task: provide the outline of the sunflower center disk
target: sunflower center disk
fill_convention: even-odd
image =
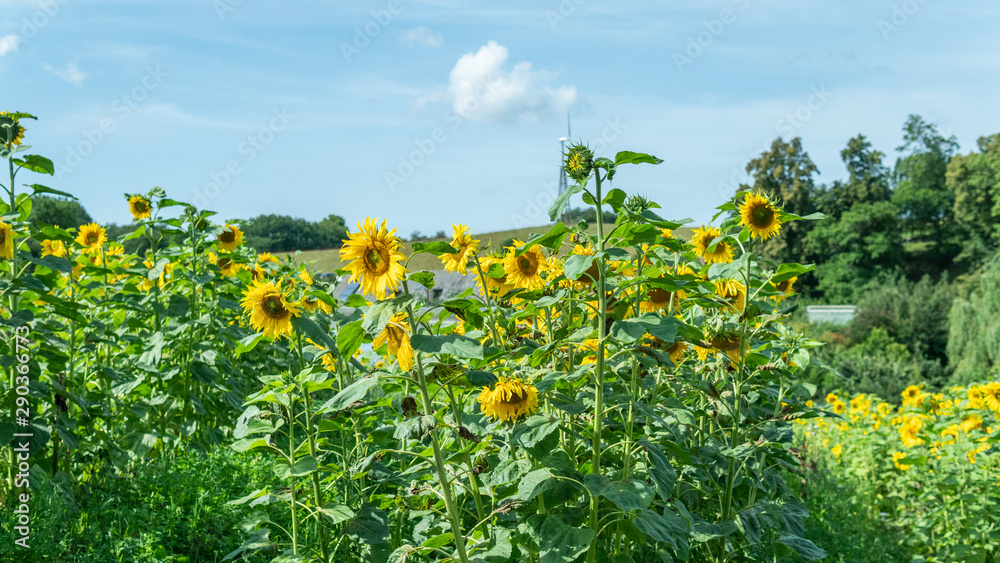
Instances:
[[[364,256],[364,260],[366,268],[378,275],[383,273],[388,270],[389,264],[389,259],[388,252],[380,248],[372,247],[367,250]]]
[[[520,390],[511,392],[510,396],[501,399],[501,404],[510,405],[518,405],[524,401],[527,397],[526,393],[522,395]]]
[[[219,235],[219,240],[225,243],[229,243],[235,241],[235,233],[232,231],[225,231]]]
[[[522,256],[522,257],[518,259],[518,266],[524,275],[530,276],[535,274],[535,268],[531,260]]]
[[[274,317],[280,317],[287,313],[280,297],[275,295],[272,295],[265,298],[262,302],[262,308],[267,315]]]
[[[766,228],[771,226],[775,216],[774,212],[769,205],[763,204],[754,207],[751,211],[751,219],[754,225],[759,228]]]
[[[655,288],[649,291],[649,300],[654,303],[666,303],[669,298],[669,293],[662,289],[658,288]]]

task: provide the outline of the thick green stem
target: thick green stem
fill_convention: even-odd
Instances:
[[[601,177],[599,169],[595,174],[595,198],[598,235],[597,262],[599,274],[598,285],[598,307],[597,322],[598,336],[594,382],[595,382],[595,398],[591,472],[597,474],[601,473],[601,441],[603,406],[603,394],[605,363],[605,350],[607,307],[606,297],[606,274],[604,257],[599,254],[604,252],[605,244],[601,203],[602,196],[601,187]],[[588,563],[595,563],[600,529],[599,522],[599,504],[597,496],[592,495],[590,505],[590,526],[594,534],[587,558]]]
[[[454,501],[448,476],[445,468],[443,456],[436,431],[430,431],[436,470],[442,489],[442,494],[446,507],[454,540],[459,558],[462,563],[469,563],[465,545],[465,537],[461,528],[461,522],[457,507]],[[425,375],[422,364],[421,353],[415,352],[415,364],[417,369],[418,381],[425,413],[430,416],[434,411],[433,406],[428,389]],[[416,334],[418,328],[412,303],[408,307],[408,315],[411,328],[411,334]]]
[[[314,471],[311,475],[313,494],[313,499],[316,509],[318,531],[320,536],[320,542],[324,563],[329,563],[330,559],[323,511],[323,498],[321,490],[318,471]],[[318,463],[316,441],[311,410],[311,398],[308,390],[304,384],[302,390],[305,407],[304,413],[307,433],[307,438],[310,454]],[[300,372],[304,369],[304,364],[302,352],[302,337],[297,335],[296,340],[297,353]]]
[[[297,540],[298,532],[297,505],[296,491],[297,485],[296,480],[293,476],[291,479],[291,507],[292,529],[292,536],[293,554],[298,554],[298,544]],[[294,435],[295,418],[294,411],[294,402],[290,402],[289,406],[287,410],[289,422],[289,451],[288,456],[290,464],[294,465],[294,454],[295,450]]]

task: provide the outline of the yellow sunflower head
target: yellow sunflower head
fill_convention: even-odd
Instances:
[[[503,265],[503,260],[499,258],[491,256],[479,258],[480,266],[483,272],[483,276],[477,276],[476,282],[476,286],[481,295],[486,295],[486,291],[495,296],[502,296],[515,288],[507,282],[507,275],[496,278],[490,276],[489,272],[492,266],[496,264]],[[485,279],[485,289],[483,285]]]
[[[716,295],[728,304],[733,309],[741,313],[744,311],[746,303],[746,289],[743,283],[730,279],[728,280],[715,280],[716,290]]]
[[[349,238],[340,250],[340,260],[349,261],[346,269],[351,272],[350,281],[360,283],[362,292],[367,295],[374,295],[380,300],[385,299],[388,292],[396,292],[407,270],[402,263],[406,257],[401,251],[401,243],[395,235],[396,230],[388,230],[386,220],[379,227],[377,220],[369,217],[365,220],[364,224],[358,223],[358,233],[348,233]]]
[[[715,239],[720,237],[722,233],[718,228],[702,226],[694,230],[691,242],[697,255],[705,260],[706,263],[730,263],[733,259],[733,250],[730,242],[721,242],[717,244],[714,251],[710,249]]]
[[[781,225],[780,213],[768,199],[757,193],[752,193],[745,196],[744,200],[739,207],[741,219],[739,224],[749,229],[753,237],[763,240],[770,238],[777,234]]]
[[[374,340],[372,346],[377,349],[384,345],[387,346],[389,354],[399,362],[400,369],[405,372],[410,370],[413,366],[414,360],[414,352],[410,342],[410,335],[406,312],[395,313],[383,330]]]
[[[128,200],[129,209],[135,220],[147,219],[151,217],[151,201],[144,196],[140,195],[132,195]]]
[[[226,224],[223,231],[217,235],[217,241],[220,247],[223,251],[230,252],[234,250],[242,243],[244,236],[240,228],[234,225]]]
[[[236,274],[242,268],[242,264],[237,263],[229,254],[220,252],[218,256],[213,252],[210,251],[208,257],[211,264],[216,265],[224,276],[230,277]]]
[[[538,408],[538,392],[536,387],[523,381],[518,377],[501,376],[492,388],[484,386],[477,399],[483,414],[494,419],[512,422],[521,417],[529,415]]]
[[[298,316],[299,308],[298,304],[288,301],[286,294],[282,291],[280,283],[257,281],[248,289],[244,293],[244,297],[241,303],[244,310],[248,315],[251,324],[257,331],[274,338],[291,335],[293,331],[291,320],[293,316]]]
[[[782,295],[777,295],[772,298],[776,301],[779,302],[796,293],[793,287],[794,283],[797,281],[797,277],[793,277],[774,284],[775,288],[782,292]]]
[[[9,147],[20,145],[24,134],[25,129],[20,124],[19,119],[13,118],[9,112],[0,112],[0,143]]]
[[[298,302],[300,307],[308,313],[314,313],[320,311],[328,314],[332,312],[332,307],[325,302],[313,296],[303,296]]]
[[[524,252],[520,256],[516,256],[517,250],[525,244],[518,240],[514,240],[503,261],[507,282],[516,288],[531,290],[544,288],[545,282],[541,275],[548,267],[547,260],[538,245],[533,246]]]
[[[315,283],[313,278],[306,269],[301,269],[298,274],[298,278],[304,283],[308,286],[311,286]]]
[[[65,257],[67,254],[67,250],[63,241],[46,239],[42,241],[42,256],[52,255],[58,257]]]
[[[94,222],[80,227],[79,233],[75,240],[82,246],[83,246],[83,253],[98,252],[102,246],[107,240],[106,231]]]
[[[0,221],[0,258],[9,260],[13,258],[14,252],[14,241],[15,233],[13,227],[8,223]]]
[[[453,225],[453,238],[450,245],[459,250],[457,254],[442,254],[440,258],[444,266],[445,270],[465,274],[467,273],[467,266],[470,259],[473,254],[478,251],[479,240],[472,239],[472,237],[468,227],[463,224]]]
[[[677,294],[665,290],[657,287],[652,287],[646,294],[646,299],[641,302],[640,306],[644,311],[653,312],[659,310],[667,310],[678,304],[679,300]]]

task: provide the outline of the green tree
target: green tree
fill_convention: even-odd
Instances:
[[[994,258],[982,271],[975,289],[967,298],[955,299],[949,317],[949,332],[947,354],[953,370],[952,379],[955,384],[963,384],[991,380],[996,377],[1000,363],[1000,293],[1000,259]]]
[[[816,272],[819,291],[826,301],[854,303],[868,289],[899,269],[903,261],[903,250],[897,209],[890,200],[889,171],[883,163],[883,153],[873,149],[862,134],[850,140],[841,155],[849,174],[847,182],[837,182],[817,195],[817,207],[832,219],[818,222],[809,234],[806,247],[817,264]]]
[[[32,198],[32,206],[29,220],[33,222],[39,222],[58,226],[65,229],[76,228],[93,222],[92,218],[78,201],[71,199],[41,195],[37,195]]]
[[[752,190],[778,199],[781,208],[790,213],[804,216],[816,212],[816,188],[813,177],[819,171],[802,147],[801,138],[797,137],[786,143],[779,137],[773,141],[770,149],[748,163],[745,170],[753,176]],[[811,221],[786,222],[782,227],[780,236],[771,238],[759,247],[763,256],[778,263],[810,261],[806,249],[806,236],[815,223]],[[799,283],[799,290],[807,292],[816,282],[809,283],[811,276]],[[744,185],[741,189],[749,188]]]
[[[331,248],[340,246],[342,240],[347,238],[347,230],[342,217],[331,215],[316,224],[304,219],[270,214],[255,217],[244,229],[247,245],[261,252],[289,252],[297,250],[307,250]]]
[[[954,156],[947,165],[946,187],[954,199],[953,215],[962,245],[955,260],[973,268],[984,261],[984,257],[990,256],[996,248],[1000,235],[996,226],[1000,217],[1000,133],[978,139],[979,152]]]
[[[895,186],[891,199],[899,210],[904,237],[911,245],[907,266],[912,279],[928,273],[936,277],[949,268],[954,257],[961,250],[961,241],[957,235],[954,219],[954,196],[946,184],[946,174],[949,161],[958,149],[958,144],[954,136],[946,138],[940,135],[934,125],[926,123],[918,115],[910,115],[904,126],[904,143],[896,150],[907,151],[907,155],[897,160],[894,171]]]

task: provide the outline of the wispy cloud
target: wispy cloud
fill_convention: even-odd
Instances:
[[[42,68],[46,71],[60,78],[66,82],[75,86],[81,87],[86,77],[86,73],[80,70],[75,62],[69,62],[63,67],[55,67],[48,63],[42,63]]]
[[[408,47],[431,47],[436,48],[442,46],[444,41],[443,35],[439,32],[435,32],[424,26],[420,26],[415,28],[403,31],[399,36],[399,42]]]
[[[0,37],[0,58],[10,52],[18,50],[19,38],[17,35],[10,34]]]

